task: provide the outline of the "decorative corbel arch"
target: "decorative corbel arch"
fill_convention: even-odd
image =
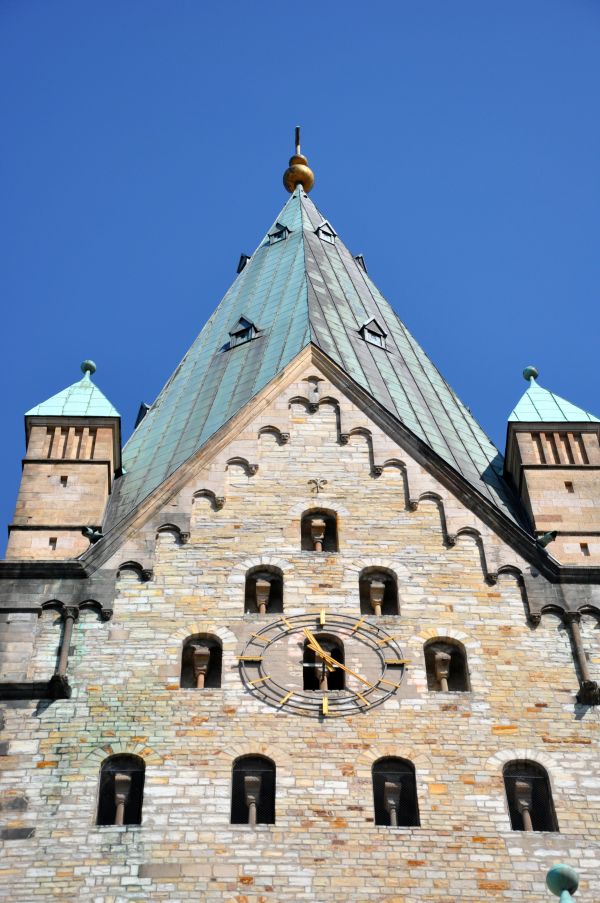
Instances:
[[[153,575],[153,570],[150,568],[144,568],[140,562],[132,560],[128,560],[119,565],[116,572],[117,580],[123,572],[127,571],[136,573],[140,582],[146,582],[151,580]]]
[[[171,523],[165,523],[157,527],[155,537],[158,541],[159,534],[170,533],[176,536],[181,544],[187,544],[190,535],[188,531],[183,531],[178,525]]]
[[[217,511],[222,509],[225,503],[225,497],[216,495],[211,489],[201,489],[193,493],[192,499],[192,503],[201,498],[208,499],[214,511]]]
[[[259,438],[264,435],[270,435],[274,437],[278,445],[283,445],[288,443],[290,438],[290,432],[282,432],[278,427],[271,425],[265,425],[258,430],[258,436]]]
[[[224,470],[228,470],[230,466],[237,466],[242,468],[248,477],[253,476],[257,473],[259,466],[258,464],[250,464],[248,460],[240,456],[235,456],[227,460]]]
[[[271,556],[264,555],[249,558],[237,563],[231,570],[228,577],[228,584],[237,584],[243,586],[245,582],[246,574],[253,569],[261,567],[270,568],[268,567],[276,568],[282,572],[285,580],[287,574],[293,570],[292,565],[286,559],[278,558]]]

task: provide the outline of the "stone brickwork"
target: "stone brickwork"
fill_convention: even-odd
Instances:
[[[528,903],[546,902],[545,871],[563,859],[580,870],[582,902],[600,899],[600,776],[598,772],[598,709],[575,703],[578,682],[568,630],[558,614],[546,613],[536,626],[529,621],[525,577],[532,567],[423,465],[386,433],[306,356],[227,427],[226,431],[155,496],[106,553],[100,570],[118,574],[113,619],[105,622],[94,610],[83,610],[75,624],[67,674],[74,689],[71,700],[4,703],[5,726],[0,735],[2,854],[0,899],[14,901],[189,901],[260,903],[344,901],[383,903],[518,900]],[[269,706],[242,686],[237,658],[251,634],[280,615],[244,615],[245,574],[257,566],[277,567],[284,576],[284,615],[336,612],[360,618],[358,576],[365,567],[385,567],[397,576],[400,614],[378,620],[397,640],[408,663],[400,690],[382,705],[346,718],[303,717]],[[531,759],[548,771],[560,832],[527,834],[511,830],[501,769],[514,759]],[[146,765],[141,826],[95,826],[99,768],[108,755],[123,752],[139,755]],[[232,764],[240,755],[264,754],[276,763],[276,824],[254,827],[230,824]],[[375,826],[371,768],[384,755],[410,759],[416,770],[420,828]],[[47,679],[55,667],[62,629],[56,611],[4,625],[7,642],[21,645],[29,679]],[[423,644],[434,638],[452,638],[465,646],[471,692],[428,692]],[[179,689],[183,642],[197,633],[217,636],[224,652],[221,689]],[[300,519],[311,507],[336,512],[340,536],[337,554],[300,551]],[[292,640],[270,664],[291,689],[300,680],[301,647]],[[586,613],[580,627],[593,678],[600,679],[598,620]],[[359,644],[347,648],[353,671],[371,667]],[[315,384],[324,403],[302,401]],[[49,601],[41,580],[39,605]]]

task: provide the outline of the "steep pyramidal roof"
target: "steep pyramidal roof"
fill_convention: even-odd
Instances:
[[[82,379],[29,410],[25,416],[70,417],[120,417],[119,413],[96,385],[91,381],[91,374],[95,372],[96,366],[90,361],[84,361],[81,366],[84,375]]]
[[[108,516],[108,527],[118,522],[193,454],[271,380],[308,344],[313,343],[384,407],[483,494],[515,520],[510,493],[502,477],[503,458],[437,370],[370,279],[361,263],[356,261],[332,228],[318,229],[326,221],[301,187],[297,187],[267,233],[130,439],[123,452],[124,477],[117,482]],[[385,349],[364,340],[360,330],[373,319],[385,336]],[[250,341],[239,341],[240,317],[249,324]]]
[[[568,422],[572,423],[589,422],[600,422],[598,418],[542,387],[537,383],[535,377],[529,377],[530,385],[508,418],[508,422],[527,422],[531,423],[542,422]],[[528,370],[534,368],[529,368],[523,373],[527,374]]]

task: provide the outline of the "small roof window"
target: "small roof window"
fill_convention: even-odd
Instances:
[[[286,240],[290,232],[289,228],[278,221],[273,228],[268,234],[269,242],[270,245]]]
[[[354,259],[358,265],[362,268],[365,273],[367,273],[367,268],[364,256],[363,254],[358,254],[354,256]]]
[[[315,231],[316,235],[322,240],[334,245],[337,234],[333,228],[328,221],[324,220],[317,228]]]
[[[375,318],[372,318],[363,324],[359,331],[363,339],[370,344],[383,348],[386,348],[386,340],[387,334]]]
[[[234,327],[229,331],[230,340],[226,348],[232,348],[238,345],[251,341],[256,336],[259,331],[253,322],[242,316]]]
[[[241,273],[251,258],[249,254],[241,253],[237,268],[237,274]]]

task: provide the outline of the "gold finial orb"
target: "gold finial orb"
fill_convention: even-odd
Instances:
[[[310,192],[314,184],[314,174],[308,165],[308,161],[306,157],[300,153],[300,127],[296,127],[295,143],[296,145],[296,153],[289,159],[289,166],[283,176],[283,182],[284,186],[289,193],[293,193],[297,186],[301,185],[306,193]]]

